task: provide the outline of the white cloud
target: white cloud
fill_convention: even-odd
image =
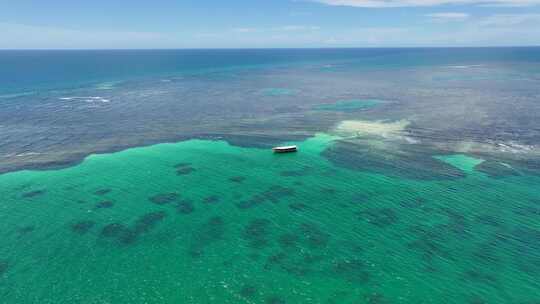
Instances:
[[[27,48],[63,48],[67,49],[80,48],[154,48],[159,45],[161,47],[175,47],[175,38],[167,34],[152,32],[118,31],[92,31],[76,30],[63,28],[38,26],[6,23],[0,23],[0,33],[2,33],[2,39],[0,39],[0,49]]]
[[[492,27],[512,27],[519,26],[524,27],[528,25],[535,27],[540,28],[540,14],[497,14],[485,18],[477,22],[477,26]]]
[[[318,26],[306,25],[286,25],[282,26],[267,28],[247,27],[233,28],[232,31],[236,33],[251,33],[272,32],[302,32],[317,31],[322,28]]]
[[[445,12],[443,13],[439,13],[427,14],[426,16],[431,18],[436,21],[462,21],[467,19],[471,16],[470,15],[466,13],[449,12]]]
[[[233,28],[232,30],[233,32],[242,33],[250,33],[257,32],[261,29],[256,28],[242,27],[238,28]]]
[[[320,30],[320,27],[318,26],[312,26],[294,25],[288,25],[286,26],[274,28],[274,30],[281,31],[315,31]]]
[[[450,5],[465,4],[473,5],[506,6],[517,6],[515,7],[538,5],[540,4],[540,0],[309,0],[312,1],[335,6],[346,6],[370,8],[407,7],[424,6]]]

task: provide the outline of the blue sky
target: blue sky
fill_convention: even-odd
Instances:
[[[302,47],[378,47],[429,46],[485,46],[540,45],[540,0],[231,0],[225,1],[189,0],[156,0],[152,1],[104,0],[81,1],[67,0],[0,0],[0,49],[25,48],[231,48]]]

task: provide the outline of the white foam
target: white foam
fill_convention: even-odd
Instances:
[[[453,65],[447,66],[448,68],[461,69],[465,69],[478,67],[482,67],[484,65],[477,64],[479,65]]]
[[[97,96],[73,96],[71,97],[63,97],[59,98],[60,100],[69,101],[77,101],[77,100],[86,102],[91,103],[99,102],[104,103],[109,103],[111,99],[107,99],[103,97]]]
[[[25,152],[27,153],[22,153],[14,155],[17,157],[23,157],[36,155],[40,155],[42,153],[34,152]]]
[[[21,97],[25,96],[32,95],[35,93],[33,92],[24,92],[22,93],[18,93],[10,94],[0,95],[0,99],[7,99]]]

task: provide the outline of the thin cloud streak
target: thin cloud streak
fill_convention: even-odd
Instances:
[[[441,5],[470,5],[495,6],[518,7],[540,5],[540,0],[308,0],[334,6],[346,6],[368,8],[381,8],[404,7],[438,6]]]

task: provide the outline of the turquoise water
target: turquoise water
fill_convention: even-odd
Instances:
[[[474,160],[462,156],[448,157],[447,161],[464,170],[466,176],[460,180],[419,181],[387,177],[367,172],[352,171],[333,166],[319,154],[337,138],[322,134],[299,143],[300,153],[276,156],[266,149],[232,147],[225,143],[198,140],[133,149],[113,154],[90,156],[80,165],[67,169],[41,172],[24,171],[2,175],[0,179],[3,200],[1,220],[4,235],[0,252],[7,269],[3,270],[1,286],[4,301],[8,303],[103,303],[351,303],[379,301],[410,303],[465,303],[480,299],[489,303],[519,303],[538,299],[540,294],[536,278],[540,266],[538,254],[538,215],[527,211],[538,209],[537,177],[530,176],[502,179],[492,179],[474,169]],[[511,198],[512,206],[504,204]]]
[[[534,303],[540,300],[540,154],[539,114],[540,62],[538,48],[479,49],[263,50],[0,52],[0,152],[0,303],[455,303]],[[299,153],[273,155],[272,146],[298,144]]]

